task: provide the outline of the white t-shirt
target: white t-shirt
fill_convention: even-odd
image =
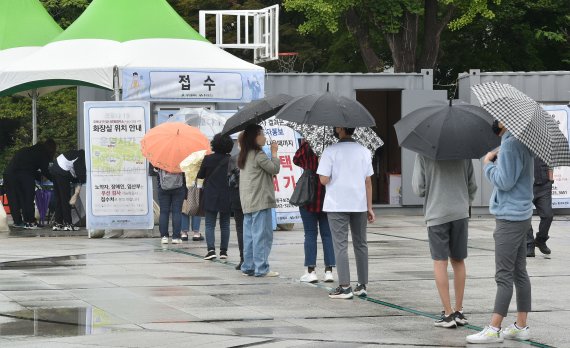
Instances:
[[[374,174],[371,155],[370,151],[358,143],[345,141],[334,144],[325,149],[320,159],[317,174],[330,177],[330,182],[326,187],[326,191],[323,209],[326,212],[367,212],[367,208],[366,187],[365,182],[366,178]]]

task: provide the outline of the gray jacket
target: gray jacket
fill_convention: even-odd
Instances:
[[[415,162],[412,181],[412,187],[415,194],[424,198],[424,212],[425,220],[428,226],[434,226],[469,217],[468,209],[473,200],[477,189],[472,162],[471,160],[451,160],[441,161],[433,160],[421,155],[417,155]]]
[[[240,171],[239,192],[243,213],[245,214],[276,207],[274,186],[272,177],[280,172],[280,167],[279,158],[274,158],[270,159],[263,151],[257,151],[251,150],[247,156],[245,167]]]

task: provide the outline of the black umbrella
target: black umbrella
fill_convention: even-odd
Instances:
[[[420,108],[412,112],[404,117],[394,125],[400,146],[434,159],[439,160],[472,159],[480,158],[488,152],[500,145],[500,138],[492,132],[493,117],[482,108],[457,101],[452,104],[452,100],[437,105]]]
[[[364,127],[370,127],[375,126],[375,121],[373,117],[364,106],[355,100],[329,93],[327,85],[327,92],[323,94],[315,94],[298,97],[289,102],[276,114],[276,118],[285,120],[301,124],[308,124],[320,126],[347,127],[347,128]]]
[[[294,98],[286,94],[279,94],[274,96],[253,101],[245,106],[226,121],[225,125],[222,131],[223,134],[233,134],[243,130],[250,124],[253,123],[257,124],[273,116],[288,102]]]

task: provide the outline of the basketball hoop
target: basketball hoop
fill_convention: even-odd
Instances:
[[[278,58],[277,63],[279,67],[279,71],[282,72],[286,73],[295,72],[295,64],[298,58],[298,52],[280,52],[282,53],[278,53]]]

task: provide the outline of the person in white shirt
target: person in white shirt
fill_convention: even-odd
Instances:
[[[326,186],[326,191],[323,209],[328,215],[329,223],[332,233],[339,285],[328,297],[335,299],[351,299],[353,295],[362,296],[367,296],[366,285],[368,281],[368,251],[366,230],[368,222],[375,222],[375,215],[372,208],[372,186],[371,177],[374,173],[372,165],[372,159],[370,151],[352,139],[355,128],[348,128],[336,127],[334,131],[336,136],[340,139],[338,143],[327,147],[321,156],[317,172],[320,177],[320,182]],[[350,274],[347,248],[348,244],[348,228],[350,226],[357,268],[358,282],[353,292],[350,282]]]

